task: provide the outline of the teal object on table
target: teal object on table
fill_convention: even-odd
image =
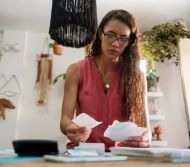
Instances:
[[[17,156],[15,157],[6,157],[0,158],[0,164],[14,163],[17,162],[28,161],[42,159],[44,158],[41,156]]]

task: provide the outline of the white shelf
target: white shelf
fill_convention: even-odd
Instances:
[[[163,96],[163,92],[147,92],[148,99],[149,98],[159,98]]]
[[[149,115],[149,120],[152,121],[160,121],[165,120],[165,116],[163,115],[160,114],[156,115]]]
[[[168,142],[163,140],[159,141],[151,141],[151,147],[167,147],[168,146]]]
[[[163,92],[147,92],[148,102],[149,107],[149,111],[151,114],[149,116],[149,122],[153,123],[153,121],[161,121],[165,120],[165,115],[163,114],[159,114],[159,101],[162,96],[163,96]],[[151,143],[151,147],[166,147],[168,146],[168,142],[164,140],[159,141],[155,140],[152,140]],[[154,113],[156,114],[153,114]]]

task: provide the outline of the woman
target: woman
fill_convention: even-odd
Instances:
[[[69,66],[66,75],[64,94],[62,109],[62,116],[60,126],[63,133],[69,138],[71,142],[68,146],[69,147],[76,145],[80,142],[95,142],[104,143],[107,149],[112,146],[150,147],[150,132],[148,131],[141,136],[132,136],[122,142],[115,142],[103,136],[104,132],[108,126],[112,124],[114,120],[123,121],[131,121],[142,127],[149,127],[148,118],[148,113],[146,108],[145,87],[145,82],[144,77],[139,68],[140,59],[138,30],[133,16],[125,10],[113,10],[106,15],[101,22],[98,28],[95,39],[92,44],[91,50],[88,56],[83,60]],[[84,127],[80,127],[71,121],[73,120],[74,114],[78,115],[81,113],[86,113],[98,121],[104,122],[91,130]]]

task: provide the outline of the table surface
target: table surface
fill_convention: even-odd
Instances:
[[[67,167],[105,167],[160,167],[161,164],[162,166],[163,167],[190,167],[190,163],[179,163],[175,164],[171,163],[166,163],[142,161],[138,160],[139,161],[131,160],[124,161],[110,162],[96,162],[73,163],[51,162],[44,160],[32,160],[34,161],[20,162],[0,165],[2,167],[21,167],[19,166],[26,167],[64,167],[62,166]]]

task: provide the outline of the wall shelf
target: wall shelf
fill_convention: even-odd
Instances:
[[[160,121],[165,120],[165,115],[159,114],[157,115],[149,115],[149,120],[152,121]]]
[[[163,92],[147,92],[148,99],[149,98],[153,98],[153,99],[162,97],[163,96]]]
[[[149,114],[149,119],[150,125],[151,123],[153,127],[154,127],[153,124],[154,126],[154,121],[161,121],[165,120],[165,116],[164,114],[160,114],[159,103],[160,99],[163,95],[163,92],[159,91],[160,92],[147,92],[148,102],[148,107],[150,115]],[[165,140],[158,141],[156,140],[152,140],[151,143],[151,147],[166,147],[168,146],[168,142]],[[154,128],[153,129],[154,132]]]

